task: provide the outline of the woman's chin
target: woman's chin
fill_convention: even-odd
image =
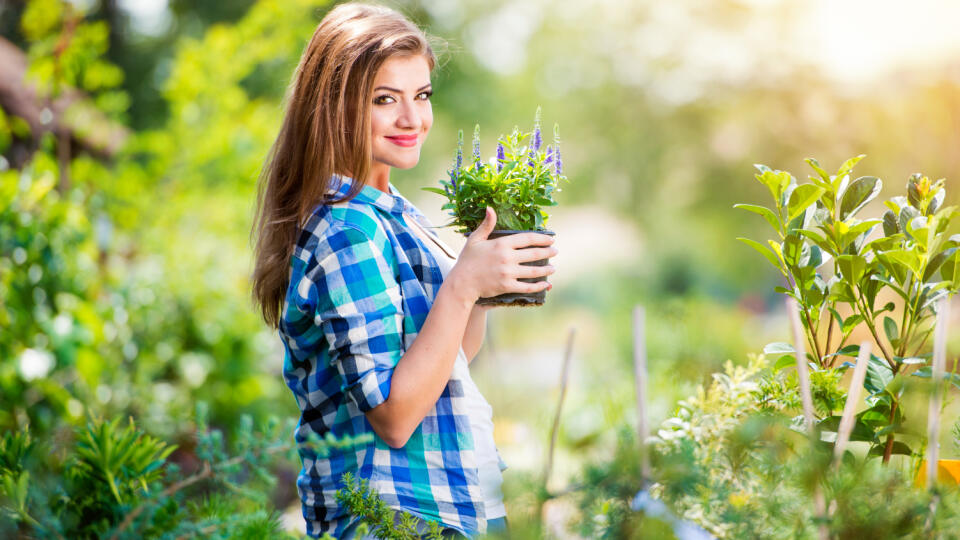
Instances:
[[[401,159],[396,161],[393,167],[397,169],[404,169],[402,170],[410,169],[414,167],[418,164],[419,160],[419,154],[413,158]]]

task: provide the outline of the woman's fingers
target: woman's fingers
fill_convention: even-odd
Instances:
[[[543,248],[536,248],[518,249],[514,251],[515,259],[518,262],[528,262],[551,258],[557,255],[558,251],[555,247],[545,247]]]
[[[552,245],[554,241],[554,237],[550,235],[538,233],[529,232],[514,234],[497,240],[514,249],[530,246],[548,246]]]
[[[555,269],[552,265],[534,266],[522,265],[518,267],[516,278],[526,278],[526,279],[543,277],[548,276],[554,273]]]
[[[517,282],[515,288],[509,292],[523,293],[526,294],[535,293],[552,288],[552,284],[546,281],[541,281],[532,283],[524,282]]]

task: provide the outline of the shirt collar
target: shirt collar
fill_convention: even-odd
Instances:
[[[386,193],[369,185],[364,185],[354,199],[370,204],[385,211],[392,213],[401,214],[407,209],[412,207],[393,185],[389,183],[390,193]],[[335,175],[331,185],[329,193],[335,194],[339,197],[347,196],[354,181],[351,177],[340,175]]]

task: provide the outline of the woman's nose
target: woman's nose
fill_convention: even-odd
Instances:
[[[411,102],[403,101],[401,104],[400,114],[397,119],[397,127],[405,129],[414,129],[418,130],[421,128],[423,121],[415,104]]]

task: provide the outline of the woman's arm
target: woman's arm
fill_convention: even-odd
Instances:
[[[393,369],[388,399],[364,413],[375,432],[392,448],[402,447],[438,400],[449,380],[457,354],[463,340],[476,300],[482,296],[494,296],[507,292],[537,292],[549,286],[547,282],[525,283],[517,279],[550,275],[554,269],[549,266],[540,267],[524,266],[519,263],[555,256],[557,249],[550,247],[517,249],[526,246],[551,246],[553,237],[532,233],[519,234],[495,240],[486,240],[496,223],[495,212],[488,208],[485,220],[469,238],[456,264],[444,281],[417,337]]]
[[[485,336],[487,316],[487,312],[491,306],[477,305],[476,303],[472,308],[462,342],[462,346],[468,363],[474,359],[482,346]]]

